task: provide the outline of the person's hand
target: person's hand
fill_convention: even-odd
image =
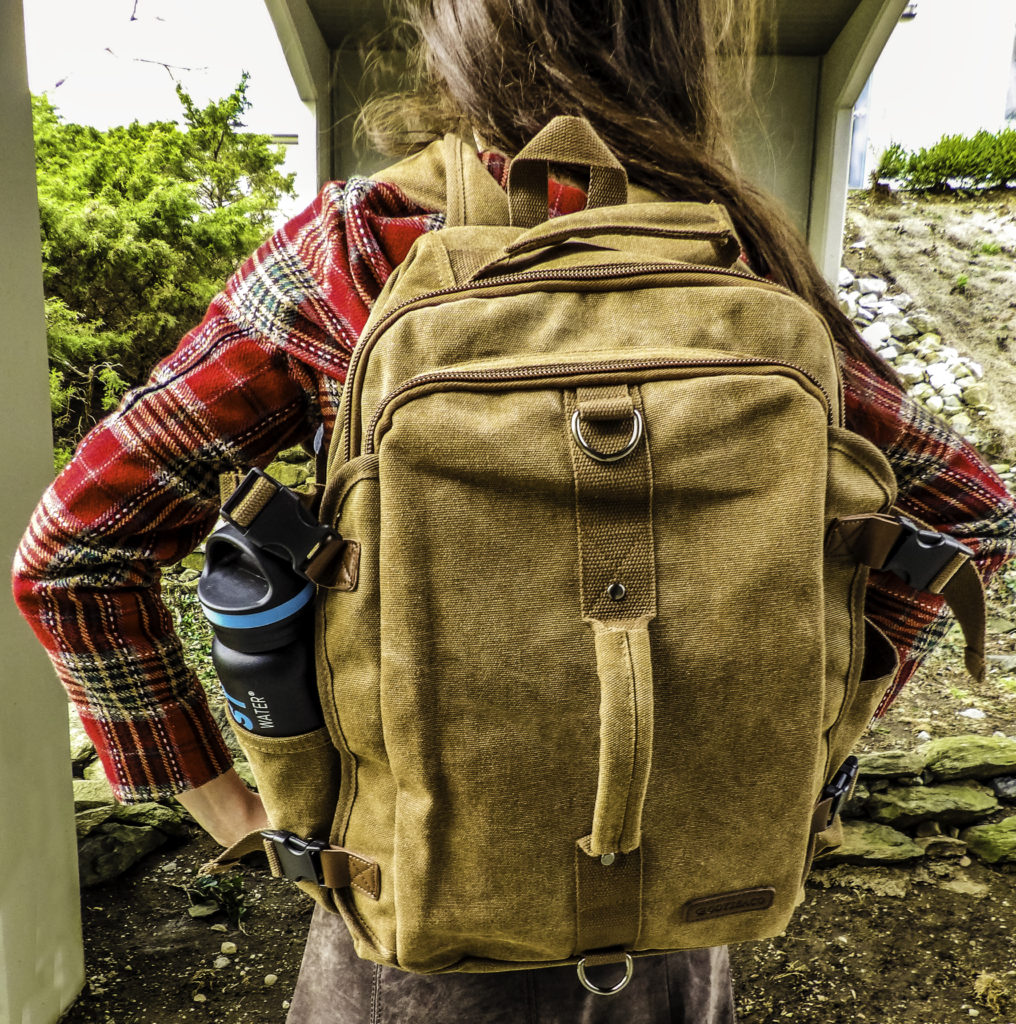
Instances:
[[[204,830],[221,845],[228,848],[249,833],[259,829],[271,827],[259,795],[247,787],[232,767],[228,772],[201,786],[177,795],[178,800]]]

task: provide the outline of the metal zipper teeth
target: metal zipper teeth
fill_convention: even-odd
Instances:
[[[700,360],[615,360],[598,362],[546,364],[520,367],[514,370],[439,371],[414,377],[387,395],[376,409],[366,432],[366,443],[363,454],[372,454],[374,450],[374,433],[387,408],[402,395],[418,387],[433,383],[466,383],[476,381],[503,383],[596,373],[627,372],[684,367],[700,368],[729,366],[772,367],[793,370],[812,383],[825,399],[827,418],[831,418],[831,401],[827,389],[808,371],[798,365],[767,359],[750,360],[733,358],[726,359]]]
[[[388,312],[354,348],[347,371],[347,381],[352,382],[360,364],[366,357],[378,336],[389,322],[411,306],[448,295],[463,294],[497,285],[538,281],[603,279],[608,280],[614,277],[633,277],[663,273],[702,273],[735,278],[759,287],[774,289],[796,298],[794,293],[781,285],[766,281],[749,272],[683,262],[669,262],[652,264],[615,264],[598,267],[565,268],[558,270],[519,272],[434,290],[417,296],[398,305]],[[352,400],[344,402],[343,427],[345,435],[345,462],[352,458],[352,439],[351,434]]]

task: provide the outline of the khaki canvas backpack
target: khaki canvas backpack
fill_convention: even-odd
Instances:
[[[241,734],[275,830],[266,843],[272,864],[345,919],[361,957],[416,972],[485,971],[575,963],[625,962],[644,954],[757,939],[785,929],[816,851],[836,843],[839,804],[850,788],[857,760],[847,758],[897,669],[895,649],[863,615],[868,568],[889,568],[962,610],[971,671],[982,670],[983,595],[967,549],[893,514],[896,481],[882,453],[845,427],[837,359],[829,329],[807,303],[745,269],[730,219],[719,206],[664,202],[627,186],[624,170],[583,120],[558,117],[512,161],[507,197],[464,142],[452,136],[380,175],[426,207],[447,210],[446,228],[423,235],[387,283],[353,355],[318,513],[332,537],[303,563],[319,583],[316,652],[325,727],[294,738]],[[588,209],[547,220],[548,163],[589,169]]]

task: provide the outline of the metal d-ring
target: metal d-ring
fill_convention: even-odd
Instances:
[[[630,954],[624,953],[626,969],[624,977],[610,989],[601,989],[588,980],[585,971],[585,957],[580,960],[577,965],[577,970],[579,981],[588,991],[601,996],[609,996],[621,992],[629,983],[633,975],[633,959]]]
[[[571,430],[577,444],[589,457],[599,462],[610,463],[622,460],[634,451],[640,442],[643,434],[643,419],[639,409],[633,409],[633,428],[630,440],[624,447],[616,452],[602,452],[590,446],[582,434],[580,412],[576,409],[571,420]]]

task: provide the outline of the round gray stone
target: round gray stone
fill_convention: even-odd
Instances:
[[[991,786],[996,796],[1003,801],[1011,803],[1016,803],[1016,775],[1011,776],[1000,776],[991,780]]]

